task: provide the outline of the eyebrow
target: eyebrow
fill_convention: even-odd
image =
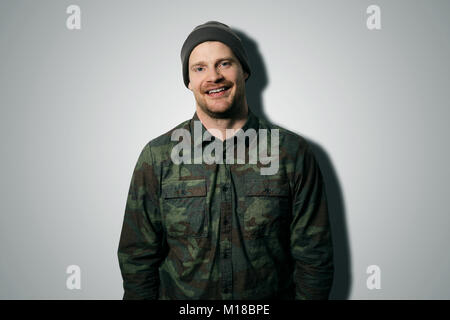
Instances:
[[[227,60],[235,61],[235,59],[234,58],[230,56],[231,57],[226,57],[220,58],[215,61],[215,64],[220,61]],[[192,67],[200,65],[206,65],[208,64],[204,61],[199,61],[195,63],[190,66]]]

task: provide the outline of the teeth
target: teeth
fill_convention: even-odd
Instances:
[[[223,87],[222,88],[211,90],[208,92],[209,94],[212,93],[220,92],[226,89]]]

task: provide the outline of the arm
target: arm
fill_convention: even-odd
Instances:
[[[300,149],[297,155],[296,164],[293,205],[293,219],[291,225],[291,253],[295,262],[294,279],[296,290],[296,299],[327,299],[330,292],[334,274],[332,238],[329,221],[325,188],[320,170],[309,145]]]
[[[123,299],[157,299],[159,288],[159,275],[158,268],[164,258],[163,245],[163,236],[159,206],[159,183],[156,174],[149,145],[147,144],[141,153],[134,170],[129,190],[118,250],[119,263],[123,280],[124,294]]]

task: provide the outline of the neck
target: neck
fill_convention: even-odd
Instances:
[[[198,116],[204,127],[214,136],[222,140],[226,140],[226,130],[229,129],[238,130],[244,126],[248,118],[248,107],[246,99],[239,112],[235,114],[232,118],[213,118],[206,114],[197,104],[196,111]],[[220,133],[216,132],[214,131],[219,131]]]

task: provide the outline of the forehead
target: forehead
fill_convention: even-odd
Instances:
[[[189,59],[189,65],[197,63],[199,61],[214,61],[218,59],[226,57],[231,57],[229,56],[235,57],[232,50],[228,46],[221,42],[217,41],[208,41],[201,43],[194,48],[191,53]]]

